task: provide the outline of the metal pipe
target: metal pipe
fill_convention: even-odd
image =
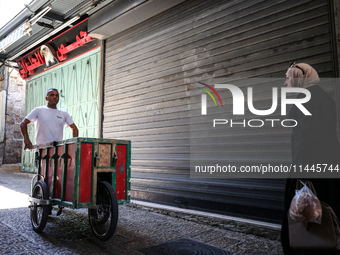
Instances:
[[[5,82],[6,98],[6,103],[5,110],[7,106],[7,100],[8,90],[9,84],[8,86],[9,80],[9,67],[5,67]]]
[[[7,101],[8,97],[9,77],[9,67],[5,67],[5,101],[3,105],[4,107],[4,111],[6,117],[7,109]],[[4,124],[4,128],[3,141],[4,143],[6,140],[6,133],[5,129],[6,125],[6,121]],[[5,153],[3,153],[2,158],[2,160],[0,161],[4,162],[4,157]],[[6,148],[3,149],[6,150]]]
[[[35,42],[18,53],[7,60],[11,61],[19,56],[30,49],[34,47],[40,43],[44,41],[50,37],[66,27],[74,22],[80,18],[80,16],[78,15],[73,18],[59,26],[59,27]]]
[[[104,40],[102,40],[101,43],[101,54],[100,52],[101,58],[100,77],[100,97],[99,120],[99,127],[98,125],[99,138],[103,138],[103,121],[104,115],[103,117],[104,103],[104,91],[105,73],[105,48],[106,44]]]
[[[6,115],[7,97],[7,87],[8,78],[7,73],[8,75],[7,67],[4,67],[4,73],[5,89],[1,94],[1,100],[0,100],[2,105],[0,107],[1,110],[0,115],[1,115],[0,122],[0,143],[2,143],[4,147],[3,147],[5,151],[5,145],[6,121],[5,123]],[[2,153],[0,156],[0,163],[3,164],[4,157],[5,153]]]
[[[28,21],[30,22],[32,26],[40,19],[49,11],[52,9],[52,6],[50,5],[46,7],[32,18]]]

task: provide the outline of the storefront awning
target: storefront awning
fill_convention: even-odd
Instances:
[[[110,0],[99,0],[95,1],[91,0],[74,0],[70,1],[56,0],[36,0],[23,7],[23,10],[18,14],[4,26],[0,30],[0,62],[11,61],[15,62],[18,58],[31,50],[38,45],[49,39],[55,34],[67,29],[80,18],[90,15],[107,4],[114,1]]]

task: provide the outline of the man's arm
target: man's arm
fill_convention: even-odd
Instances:
[[[74,123],[68,126],[71,128],[73,133],[73,137],[78,137],[78,128],[77,127]]]
[[[20,128],[22,135],[24,139],[24,143],[25,145],[24,149],[26,149],[30,146],[32,146],[32,144],[29,138],[27,130],[27,126],[31,123],[32,123],[31,121],[26,118],[20,123]]]

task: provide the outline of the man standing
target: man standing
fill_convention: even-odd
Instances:
[[[65,111],[58,109],[57,105],[59,101],[59,94],[57,89],[52,88],[47,91],[45,98],[47,102],[46,106],[37,107],[33,109],[21,123],[20,128],[24,139],[25,149],[32,145],[27,132],[27,126],[32,123],[35,123],[36,137],[36,144],[42,144],[51,142],[56,141],[63,140],[63,130],[65,123],[72,129],[73,133],[73,137],[78,137],[78,129],[71,118],[69,114]]]

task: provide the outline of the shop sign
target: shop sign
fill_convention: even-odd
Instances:
[[[30,76],[34,74],[36,69],[41,66],[45,65],[46,69],[59,63],[66,60],[68,53],[89,42],[94,38],[90,36],[89,37],[86,31],[80,31],[79,35],[76,36],[76,41],[66,47],[61,43],[56,52],[51,45],[47,44],[43,45],[32,54],[24,58],[17,62],[21,68],[19,71],[19,73],[22,79],[26,79]]]

